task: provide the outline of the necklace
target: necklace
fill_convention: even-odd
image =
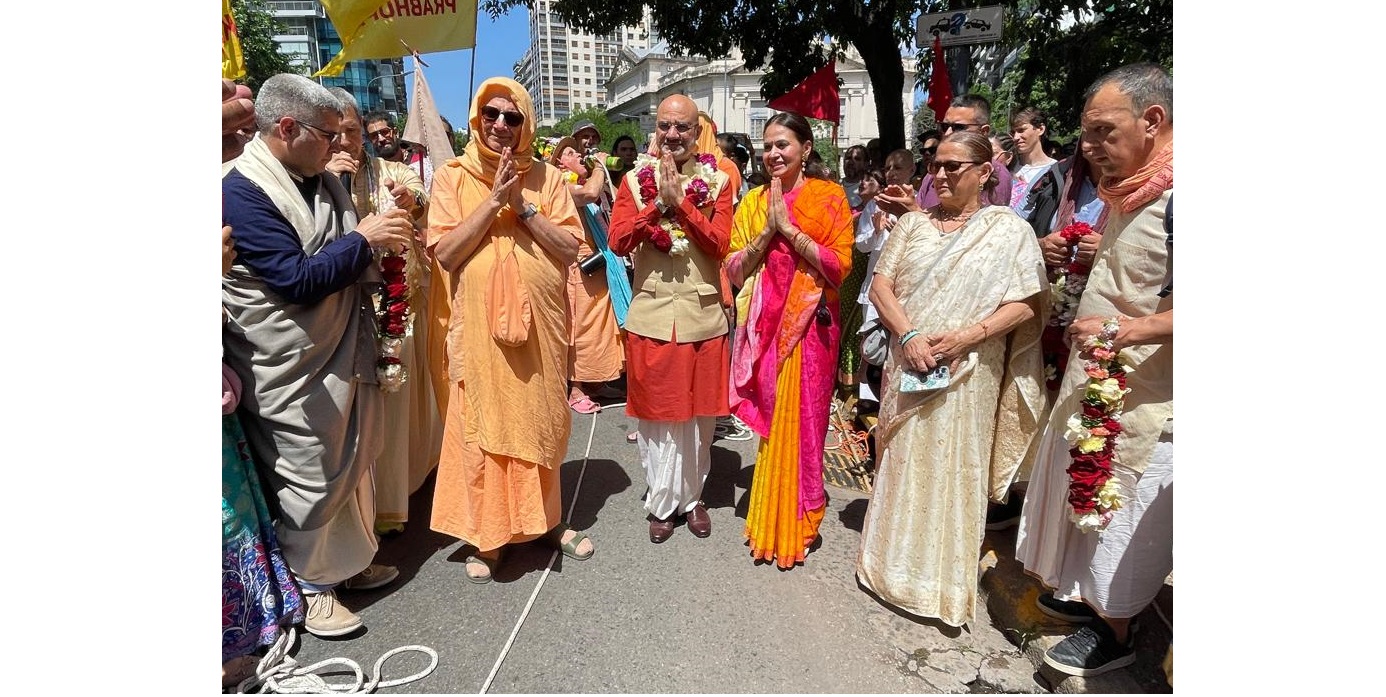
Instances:
[[[964,215],[963,211],[953,214],[945,212],[941,204],[930,209],[930,220],[941,234],[947,234],[956,231],[965,225],[978,210],[968,212]],[[951,230],[947,228],[945,223],[958,222]]]

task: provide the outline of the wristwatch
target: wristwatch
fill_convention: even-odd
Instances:
[[[667,205],[663,200],[658,200],[655,202],[655,206],[658,210],[662,216],[668,216],[670,210],[674,207]]]
[[[522,212],[518,214],[519,219],[526,221],[533,217],[539,213],[539,208],[531,202],[532,203],[526,203],[526,205]]]

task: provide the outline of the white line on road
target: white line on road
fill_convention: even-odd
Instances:
[[[554,550],[549,561],[497,659],[478,694],[486,694],[512,646],[560,553],[558,550]],[[590,420],[589,437],[583,454],[582,463],[575,489],[568,511],[564,518],[565,523],[570,522],[580,491],[594,435],[597,413],[593,413]],[[625,406],[621,404],[606,405],[605,409],[614,406]]]

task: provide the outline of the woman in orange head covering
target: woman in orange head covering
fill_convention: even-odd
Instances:
[[[735,197],[741,189],[742,183],[742,176],[737,162],[723,154],[717,142],[717,126],[706,113],[699,111],[698,117],[701,128],[700,134],[697,142],[698,152],[711,154],[717,157],[717,168],[729,177],[729,186]]]
[[[558,170],[533,158],[534,113],[530,97],[521,85],[507,78],[492,78],[482,83],[470,112],[470,126],[475,136],[463,156],[449,160],[435,175],[429,210],[428,243],[453,288],[446,357],[450,392],[430,527],[462,539],[477,549],[466,561],[466,577],[477,583],[489,582],[505,545],[544,537],[573,559],[587,559],[594,552],[590,539],[561,523],[559,466],[565,453],[572,419],[567,404],[568,335],[566,315],[567,269],[576,260],[583,233],[576,209]]]

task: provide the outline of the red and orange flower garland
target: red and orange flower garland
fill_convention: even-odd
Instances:
[[[1084,532],[1104,530],[1124,501],[1119,482],[1113,476],[1113,467],[1119,436],[1122,432],[1121,418],[1126,394],[1126,369],[1113,345],[1120,323],[1116,317],[1105,320],[1100,333],[1088,340],[1084,348],[1090,357],[1085,361],[1084,370],[1088,377],[1079,411],[1068,418],[1064,435],[1069,444],[1072,461],[1067,470],[1070,480],[1068,502],[1071,508],[1070,519]]]

